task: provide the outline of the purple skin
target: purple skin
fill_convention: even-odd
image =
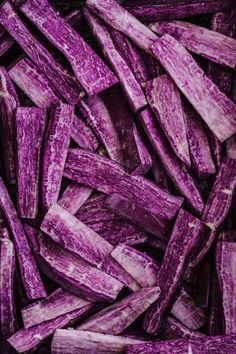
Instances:
[[[222,299],[224,319],[224,334],[236,334],[236,307],[235,300],[236,288],[236,284],[234,275],[235,269],[236,247],[236,242],[230,242],[218,241],[216,249],[216,266],[221,295]]]
[[[47,0],[28,0],[21,6],[21,10],[28,18],[47,38],[55,46],[63,53],[70,63],[77,79],[82,87],[88,95],[94,95],[99,93],[117,83],[118,81],[116,77],[101,59],[88,45],[76,31],[76,30],[67,23],[67,21],[56,12]]]
[[[109,25],[115,29],[121,32],[131,39],[137,46],[143,49],[148,52],[150,52],[150,48],[153,42],[159,38],[149,29],[139,21],[130,13],[126,9],[121,6],[114,0],[86,0],[86,6],[88,7],[96,14],[101,18]]]
[[[94,16],[85,7],[84,14],[89,26],[91,29],[95,37],[100,45],[104,55],[110,63],[112,67],[118,78],[125,95],[133,111],[136,112],[148,104],[147,103],[145,96],[140,85],[136,79],[132,71],[126,62],[120,54],[112,40],[109,31],[100,19]]]
[[[227,215],[233,199],[233,195],[236,185],[236,161],[232,159],[228,158],[224,158],[220,167],[210,194],[207,201],[202,217],[202,221],[211,229],[214,231],[221,226]]]
[[[40,298],[46,297],[46,293],[38,270],[25,233],[22,225],[17,215],[16,211],[1,177],[0,178],[0,207],[3,211],[9,228],[12,236],[18,260],[21,277],[26,294],[29,300],[32,300]]]
[[[15,310],[14,295],[14,284],[15,262],[15,252],[13,243],[8,239],[0,239],[0,334],[1,338],[7,338],[15,332],[17,328],[17,323]]]
[[[18,353],[22,353],[30,351],[31,349],[35,349],[41,344],[58,329],[73,325],[77,321],[81,318],[88,313],[92,306],[90,304],[83,307],[57,317],[57,318],[51,320],[29,328],[25,329],[21,329],[13,335],[7,340],[11,345]]]
[[[162,75],[157,78],[151,81],[147,82],[146,87],[146,93],[148,102],[154,113],[166,136],[169,141],[171,146],[176,154],[187,166],[191,166],[189,151],[189,146],[187,138],[187,135],[184,118],[184,114],[180,97],[179,91],[172,80],[168,75]]]
[[[89,188],[81,186],[75,183],[69,183],[63,194],[59,200],[58,203],[61,207],[67,210],[70,214],[75,215],[79,210],[86,202],[89,198],[93,192],[93,190]]]
[[[171,220],[179,209],[182,203],[182,198],[173,196],[169,194],[143,177],[137,176],[132,176],[126,173],[119,165],[112,161],[98,155],[78,149],[69,149],[67,160],[64,171],[64,176],[78,183],[84,184],[89,187],[109,195],[116,193],[138,204],[152,213],[161,216],[166,219]]]
[[[45,211],[47,210],[57,201],[61,185],[64,166],[66,159],[70,141],[70,133],[74,115],[74,106],[62,103],[52,108],[51,111],[50,122],[48,126],[45,138],[45,143],[43,155],[43,159],[42,190],[42,202]]]
[[[87,331],[65,330],[57,330],[54,335],[51,349],[53,354],[76,354],[80,353],[89,354],[89,353],[104,354],[124,353],[127,345],[142,343],[145,341],[126,337],[116,336],[110,335],[106,335],[99,333],[95,333]]]
[[[196,339],[200,337],[204,336],[204,334],[188,328],[180,322],[175,318],[171,316],[169,316],[166,321],[163,327],[161,327],[158,334],[164,339],[167,340],[182,338],[187,338]]]
[[[208,79],[204,72],[183,46],[172,37],[167,34],[153,44],[151,48],[154,56],[158,59],[170,75],[182,92],[187,98],[219,140],[222,142],[226,140],[236,132],[236,105],[224,94],[217,87],[210,79]]]
[[[45,109],[35,108],[18,108],[16,114],[16,125],[17,155],[17,175],[18,215],[22,218],[34,219],[37,215],[38,211],[39,195],[40,162],[41,158],[42,146],[47,118],[47,113]]]
[[[166,172],[177,188],[186,199],[188,203],[199,215],[203,212],[204,204],[201,196],[192,177],[190,175],[185,165],[181,163],[172,150],[165,138],[163,133],[158,125],[158,123],[153,113],[150,109],[146,109],[139,113],[139,118],[145,132],[156,153],[160,159],[166,171]]]
[[[65,68],[61,66],[47,50],[38,42],[25,25],[17,14],[10,3],[6,1],[5,3],[1,5],[0,12],[0,22],[6,29],[10,34],[18,43],[28,56],[29,56],[48,78],[53,85],[64,98],[71,104],[76,104],[80,98],[80,94],[77,83],[75,82],[74,78]]]
[[[5,68],[0,66],[0,103],[1,125],[1,138],[4,139],[4,150],[3,148],[5,170],[7,179],[10,184],[15,184],[16,180],[15,171],[14,146],[14,115],[16,110],[19,105],[19,100],[17,95],[13,84]]]

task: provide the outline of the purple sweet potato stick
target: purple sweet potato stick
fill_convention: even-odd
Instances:
[[[10,240],[10,238],[11,240],[10,235],[7,228],[5,226],[4,228],[0,228],[0,239],[5,239]]]
[[[222,142],[231,136],[236,132],[236,106],[227,96],[223,94],[213,82],[205,75],[203,71],[186,49],[170,35],[164,35],[161,39],[157,40],[152,46],[152,52],[157,58],[173,79],[178,87],[194,107],[218,139]]]
[[[15,248],[20,270],[21,277],[26,294],[29,300],[32,300],[44,297],[46,297],[46,293],[38,270],[33,256],[25,233],[22,225],[17,215],[16,211],[1,177],[0,178],[0,206],[3,211],[13,238]]]
[[[58,204],[72,214],[76,214],[80,208],[81,208],[91,195],[93,191],[93,190],[87,187],[82,186],[72,182],[73,183],[69,183],[63,194],[60,199],[59,198]]]
[[[117,83],[117,79],[115,76],[101,59],[89,46],[78,33],[74,30],[60,14],[56,12],[47,0],[32,0],[28,1],[25,1],[20,10],[34,23],[47,38],[54,45],[63,53],[70,63],[77,78],[81,85],[88,95],[94,95]]]
[[[165,326],[160,327],[159,334],[163,339],[168,340],[182,338],[189,338],[196,339],[200,337],[204,336],[204,334],[197,331],[192,330],[188,328],[183,324],[180,322],[175,318],[171,316],[169,316],[166,321],[164,325]]]
[[[219,240],[225,242],[236,242],[236,231],[234,230],[225,230],[221,232],[219,236]]]
[[[232,137],[227,140],[226,145],[227,153],[227,157],[231,158],[232,159],[236,159],[236,135],[233,135]]]
[[[4,34],[0,36],[0,58],[13,46],[14,42],[13,38],[6,32]]]
[[[93,132],[90,128],[84,121],[80,115],[81,114],[75,113],[74,116],[72,125],[71,130],[71,137],[75,142],[78,146],[86,150],[95,151],[99,147],[99,143]]]
[[[138,130],[136,125],[133,122],[133,134],[140,162],[139,166],[134,170],[132,171],[132,175],[143,175],[147,173],[150,169],[152,166],[152,159],[150,154],[142,139],[140,134]]]
[[[208,127],[209,126],[205,125],[205,129],[207,133],[208,139],[210,146],[211,152],[215,165],[217,168],[218,169],[221,163],[223,156],[223,151],[222,146],[219,140],[214,134]],[[233,138],[234,134],[231,138],[227,139],[226,143],[226,145],[229,140],[229,139]]]

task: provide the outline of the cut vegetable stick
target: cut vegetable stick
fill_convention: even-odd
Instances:
[[[165,236],[168,230],[167,223],[166,221],[161,219],[162,218],[157,218],[157,216],[150,213],[146,210],[142,208],[138,205],[123,197],[117,194],[112,194],[106,201],[108,207],[116,213],[140,226],[142,228],[155,236],[165,239],[164,235]]]
[[[224,158],[221,165],[214,184],[212,188],[211,192],[208,198],[202,217],[202,221],[209,227],[214,231],[221,226],[227,215],[232,202],[233,196],[234,191],[236,186],[236,161],[232,159],[228,158]]]
[[[132,15],[125,9],[121,6],[114,0],[87,0],[86,5],[100,17],[109,25],[128,36],[136,45],[148,52],[150,52],[150,47],[153,42],[158,38],[151,30],[140,22]]]
[[[70,149],[68,155],[64,171],[64,176],[73,180],[79,183],[84,184],[91,188],[98,190],[109,195],[116,193],[138,204],[144,208],[155,214],[162,216],[167,219],[172,219],[182,203],[182,198],[176,197],[170,195],[142,177],[136,176],[131,176],[125,172],[118,164],[105,158],[95,154],[77,149]],[[143,192],[145,188],[145,194]]]
[[[168,175],[171,179],[177,188],[186,199],[192,208],[197,211],[198,215],[202,213],[204,205],[201,195],[197,188],[193,179],[190,175],[185,165],[181,163],[174,153],[166,140],[160,127],[158,126],[157,121],[153,113],[150,109],[146,109],[139,113],[139,118],[147,136],[149,139],[154,149],[161,161]]]
[[[200,337],[204,336],[204,334],[199,332],[188,329],[185,325],[180,322],[175,318],[171,316],[169,316],[166,321],[164,326],[160,328],[159,333],[159,334],[163,339],[168,340],[182,338],[187,338],[196,339]]]
[[[5,227],[3,228],[1,228],[0,231],[0,239],[5,239],[10,240],[10,235],[7,228]]]
[[[207,135],[203,125],[199,116],[195,110],[186,102],[184,102],[184,107],[185,121],[187,133],[188,143],[189,141],[189,147],[193,168],[199,177],[203,178],[213,174],[216,172],[214,161],[213,161]]]
[[[3,34],[5,35],[3,36],[1,36],[0,39],[0,58],[13,46],[14,42],[13,38],[11,38],[9,34],[7,32]]]
[[[17,150],[17,177],[18,213],[21,218],[29,218],[33,219],[38,215],[39,192],[40,162],[42,150],[42,145],[47,117],[46,110],[38,108],[18,108],[16,114],[16,128]]]
[[[25,25],[17,14],[10,3],[7,1],[3,3],[0,9],[0,22],[6,29],[10,34],[19,44],[24,51],[29,56],[48,78],[53,85],[67,101],[71,104],[75,104],[79,101],[80,97],[80,92],[79,88],[74,79],[68,71],[57,62],[51,54],[44,48],[42,44],[38,42]]]
[[[0,106],[1,122],[0,120],[1,128],[1,138],[4,142],[3,150],[4,160],[4,164],[6,175],[8,182],[14,184],[16,181],[15,171],[14,148],[14,137],[15,117],[14,115],[17,107],[19,106],[19,100],[12,82],[5,68],[0,66],[0,85],[1,89],[0,94]]]
[[[59,104],[51,109],[50,119],[45,138],[45,143],[43,157],[42,190],[42,200],[45,211],[49,209],[51,205],[57,201],[60,189],[63,171],[69,145],[71,128],[74,116],[74,106],[69,105],[62,103]]]
[[[182,278],[186,269],[188,260],[190,254],[196,246],[196,242],[199,237],[199,231],[201,230],[202,224],[199,219],[198,219],[181,209],[179,213],[172,232],[157,278],[157,286],[160,286],[161,290],[161,294],[159,298],[149,309],[146,313],[143,325],[143,327],[147,333],[156,333],[163,322],[166,315],[166,312],[172,304],[178,291],[181,285]]]
[[[217,168],[218,169],[222,161],[223,155],[222,147],[220,142],[218,139],[208,127],[208,126],[205,125],[205,129],[206,129],[209,142],[212,156],[215,164]],[[229,140],[228,138],[227,141]]]
[[[156,287],[142,289],[126,297],[118,302],[107,307],[94,315],[79,326],[75,329],[86,331],[89,331],[98,333],[111,334],[116,335],[120,334],[136,320],[153,302],[157,300],[160,294],[160,288]]]
[[[59,316],[64,315],[73,311],[81,309],[85,307],[88,309],[90,304],[90,308],[92,308],[92,304],[85,300],[75,296],[61,288],[59,288],[52,293],[46,298],[42,300],[33,303],[25,307],[21,311],[22,318],[24,325],[25,329],[42,323],[56,318]]]
[[[125,349],[128,344],[135,344],[144,342],[143,340],[139,340],[127,337],[108,335],[86,331],[64,330],[57,330],[54,335],[52,343],[52,354],[79,354],[77,353],[89,354],[93,353],[100,354],[105,354],[124,353]]]
[[[233,68],[236,68],[236,40],[222,34],[194,24],[186,22],[180,21],[176,21],[170,22],[162,21],[149,25],[149,28],[161,36],[167,34],[173,37],[187,49],[193,52],[217,63],[223,65]]]
[[[188,99],[218,139],[222,142],[228,138],[236,132],[236,106],[228,97],[223,94],[211,80],[207,78],[203,71],[194,60],[184,47],[169,35],[164,35],[163,37],[155,42],[152,47],[152,52],[171,76],[179,88]]]
[[[236,307],[235,303],[236,291],[236,283],[234,274],[235,270],[236,248],[236,242],[226,242],[218,241],[216,249],[216,264],[218,279],[220,287],[222,299],[223,306],[224,320],[224,334],[236,334]]]
[[[51,320],[29,328],[25,329],[21,329],[13,335],[7,340],[15,350],[19,353],[23,353],[31,350],[36,350],[39,345],[41,344],[58,329],[61,328],[72,325],[74,323],[87,313],[90,309],[92,305],[87,305],[82,308],[75,310]]]
[[[132,175],[141,175],[145,174],[149,171],[152,166],[152,159],[150,154],[143,141],[137,128],[135,124],[133,122],[133,134],[135,142],[135,144],[137,148],[138,154],[140,160],[140,164],[133,172],[132,170]]]
[[[91,29],[95,37],[100,45],[104,55],[108,60],[117,76],[129,103],[131,108],[135,112],[143,108],[147,103],[145,96],[140,85],[136,79],[132,71],[117,49],[106,27],[99,18],[92,15],[88,10],[89,9],[84,9],[84,14],[89,26]]]
[[[233,135],[232,137],[228,139],[226,143],[227,157],[232,159],[236,159],[236,135]]]
[[[17,256],[20,270],[21,277],[26,294],[29,300],[32,300],[44,297],[46,297],[46,293],[38,270],[33,256],[25,233],[22,225],[19,219],[18,219],[16,211],[1,177],[0,178],[0,206],[4,213],[10,230],[12,235]]]
[[[72,214],[76,214],[80,208],[81,208],[91,195],[93,191],[92,189],[85,187],[79,185],[75,183],[69,183],[63,194],[60,199],[59,198],[58,204]]]
[[[41,226],[41,230],[51,237],[57,244],[79,256],[93,265],[113,276],[122,282],[127,286],[134,291],[138,289],[138,285],[122,267],[110,257],[111,252],[113,248],[112,245],[75,217],[62,208],[58,204],[54,204],[49,210],[45,217]]]
[[[234,230],[224,230],[224,231],[220,233],[219,238],[220,241],[227,242],[236,242],[236,231]]]
[[[71,130],[71,138],[75,141],[78,146],[86,150],[95,151],[99,147],[99,143],[93,132],[88,125],[87,126],[78,112],[77,112],[74,116],[72,125]]]
[[[94,95],[117,83],[117,79],[115,76],[101,59],[89,46],[83,39],[67,22],[60,14],[56,12],[47,0],[32,0],[28,1],[25,1],[20,10],[31,20],[53,45],[54,45],[63,53],[70,63],[76,76],[82,87],[88,95]]]
[[[43,273],[44,273],[51,279],[60,285],[64,289],[70,292],[76,296],[84,298],[89,301],[105,301],[114,300],[123,287],[122,283],[105,273],[96,268],[93,267],[79,257],[59,247],[39,231],[25,224],[26,231],[36,256],[38,264]]]
[[[154,180],[157,184],[165,189],[170,192],[171,192],[172,188],[173,187],[170,179],[167,174],[163,165],[159,158],[155,155],[155,157],[153,153],[152,160],[153,160],[152,171],[152,172]]]
[[[177,156],[186,164],[190,166],[191,164],[189,152],[189,146],[187,138],[187,135],[184,118],[184,114],[181,101],[179,92],[172,79],[167,75],[162,75],[157,78],[146,83],[146,91],[147,99],[156,117],[172,147]]]
[[[17,323],[15,310],[14,295],[14,284],[15,262],[15,252],[13,243],[8,239],[0,239],[0,334],[1,338],[7,338],[15,332],[17,328]]]

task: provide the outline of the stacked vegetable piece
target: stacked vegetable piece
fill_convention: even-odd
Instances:
[[[236,166],[236,7],[235,1],[201,0],[141,0],[137,1],[95,0],[66,3],[62,1],[35,0],[9,1],[0,4],[0,309],[0,354],[23,353],[83,354],[100,353],[212,353],[233,354],[236,350],[236,215],[235,210]]]

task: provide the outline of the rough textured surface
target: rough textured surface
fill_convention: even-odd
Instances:
[[[112,39],[108,30],[105,26],[100,19],[94,16],[85,8],[84,14],[89,25],[94,35],[101,47],[104,55],[110,63],[112,67],[118,78],[127,99],[133,111],[135,112],[143,108],[147,103],[145,96],[140,85],[136,79],[132,71],[117,49]]]
[[[155,34],[139,21],[125,9],[121,6],[114,0],[87,0],[85,4],[98,15],[109,25],[128,36],[135,44],[150,53],[150,47],[153,41],[154,41],[158,38]]]
[[[85,307],[88,309],[90,304],[92,309],[92,304],[85,300],[75,296],[61,288],[59,288],[52,293],[46,298],[42,300],[33,303],[22,309],[21,312],[23,322],[25,328],[28,328],[56,318],[59,316],[69,313],[73,311],[81,309]]]
[[[160,288],[156,287],[142,289],[107,307],[90,318],[89,318],[82,324],[75,329],[94,332],[98,333],[111,334],[116,335],[120,334],[128,327],[156,300],[157,300],[160,294]]]
[[[79,88],[74,79],[68,71],[60,65],[48,51],[38,42],[25,25],[15,11],[10,3],[6,1],[0,8],[0,22],[7,30],[11,35],[19,44],[24,51],[41,70],[48,78],[53,85],[60,93],[69,103],[74,104],[78,102],[80,97],[80,92]]]
[[[215,165],[217,168],[218,169],[221,163],[223,156],[223,151],[222,146],[219,140],[209,128],[205,124],[205,129],[206,129],[209,142],[211,151],[211,154],[213,158]],[[227,140],[228,141],[230,138]]]
[[[59,198],[58,204],[72,214],[76,214],[80,208],[81,208],[91,195],[93,191],[92,189],[78,185],[78,184],[71,182],[73,183],[69,183],[63,194],[60,199]]]
[[[236,242],[236,231],[234,230],[225,230],[221,232],[219,236],[219,240],[225,242]]]
[[[4,34],[0,36],[0,58],[13,46],[14,42],[13,38],[11,38],[9,34],[6,31]]]
[[[184,118],[184,114],[180,97],[179,91],[171,78],[167,75],[162,75],[157,78],[148,82],[147,81],[146,90],[147,99],[156,117],[172,147],[177,156],[186,164],[190,166],[191,164],[189,152],[189,147],[186,130]]]
[[[71,126],[74,118],[74,107],[63,103],[61,103],[51,109],[50,120],[45,138],[45,143],[43,155],[42,190],[42,200],[44,209],[48,210],[52,204],[56,202],[59,194],[64,166],[70,141]]]
[[[158,126],[157,121],[153,113],[150,109],[146,109],[139,113],[139,118],[145,132],[148,138],[154,149],[161,161],[167,173],[177,188],[181,193],[187,200],[191,207],[197,211],[200,215],[202,213],[204,206],[202,198],[199,192],[193,179],[188,172],[187,168],[179,160],[174,153],[166,140],[160,127]]]
[[[103,354],[124,353],[126,346],[130,344],[135,344],[142,343],[143,341],[127,337],[115,336],[111,335],[107,335],[85,331],[67,330],[57,330],[54,335],[52,343],[52,354],[79,354],[77,353],[89,354],[94,353],[99,354]]]
[[[193,330],[191,330],[184,325],[175,318],[171,316],[169,316],[166,321],[164,325],[160,329],[158,333],[163,339],[167,340],[183,338],[189,338],[196,339],[205,335],[201,333]]]
[[[223,65],[235,68],[236,64],[236,40],[222,34],[191,23],[179,21],[170,22],[162,21],[149,25],[150,29],[157,33],[161,36],[168,34],[172,36],[187,49],[193,52],[217,63]]]
[[[32,300],[44,297],[46,297],[46,293],[38,270],[33,256],[25,233],[22,225],[17,215],[16,211],[1,177],[0,178],[0,206],[4,213],[10,230],[12,235],[18,260],[21,277],[24,288],[27,296],[29,300]]]
[[[161,287],[161,294],[156,303],[154,303],[146,313],[143,325],[143,328],[149,333],[156,333],[163,322],[166,315],[166,311],[170,308],[180,287],[183,276],[187,266],[188,258],[199,236],[199,232],[202,225],[198,219],[181,209],[179,213],[176,221],[164,256],[159,270],[156,285]]]
[[[19,101],[14,87],[12,82],[5,68],[0,66],[0,113],[1,117],[0,121],[1,131],[1,139],[4,139],[4,148],[3,152],[4,156],[4,161],[7,179],[9,183],[15,183],[16,181],[15,171],[14,148],[13,144],[14,142],[14,116],[16,109],[19,105]]]
[[[133,134],[140,162],[139,166],[133,171],[132,170],[132,175],[143,175],[147,173],[150,169],[152,166],[152,159],[150,154],[142,139],[140,134],[138,130],[136,125],[133,122]]]
[[[210,194],[207,201],[202,217],[202,221],[214,231],[222,224],[225,219],[227,215],[232,202],[233,195],[236,185],[236,161],[229,158],[225,158],[221,165]]]
[[[39,195],[40,163],[42,150],[42,146],[46,124],[47,116],[46,110],[38,108],[18,108],[16,114],[16,129],[17,151],[17,193],[18,197],[17,201],[18,207],[18,213],[21,218],[30,218],[34,219],[37,215],[38,211]]]
[[[226,145],[227,153],[227,157],[231,158],[232,159],[236,159],[236,135],[233,135],[232,137],[227,140]]]
[[[171,76],[179,88],[198,112],[203,119],[218,139],[222,142],[228,138],[236,132],[236,105],[226,96],[225,96],[211,80],[207,78],[203,71],[183,46],[179,43],[170,35],[164,35],[161,39],[157,40],[152,46],[152,52]]]
[[[64,54],[70,63],[77,78],[81,85],[88,95],[94,95],[117,83],[117,79],[115,76],[101,59],[89,46],[77,32],[53,8],[47,0],[31,0],[25,2],[21,7],[21,11],[33,22],[48,39],[54,45]]]
[[[75,141],[78,146],[86,150],[94,151],[99,147],[99,143],[93,132],[88,125],[86,125],[84,121],[78,112],[74,115],[74,117],[71,129],[71,138]]]
[[[123,284],[105,273],[96,268],[93,267],[79,257],[74,255],[70,252],[64,250],[51,241],[38,231],[27,225],[25,227],[31,244],[34,250],[40,269],[50,278],[66,290],[77,296],[84,298],[89,301],[95,301],[114,300],[123,287]]]
[[[98,190],[109,195],[111,194],[118,193],[122,196],[132,201],[137,203],[142,207],[157,215],[161,215],[168,219],[172,219],[182,203],[182,198],[172,196],[142,177],[136,176],[131,176],[125,172],[118,164],[98,155],[87,152],[77,149],[70,149],[68,155],[66,165],[65,164],[64,176],[69,178],[79,183],[84,184],[91,188]]]
[[[224,334],[236,334],[236,304],[235,300],[236,296],[236,283],[235,279],[236,257],[236,243],[232,242],[218,241],[216,249],[216,266],[218,278],[219,283],[221,292],[223,308],[224,318]]]

